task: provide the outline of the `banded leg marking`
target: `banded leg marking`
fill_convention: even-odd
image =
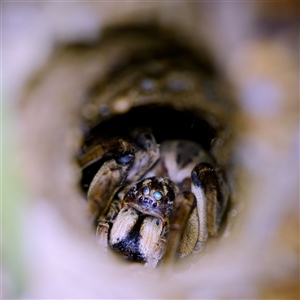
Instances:
[[[186,191],[178,194],[175,199],[174,208],[174,214],[171,219],[169,233],[168,232],[167,244],[165,254],[163,260],[163,264],[166,265],[170,263],[175,259],[180,243],[182,236],[189,219],[190,215],[192,211],[193,207],[195,207],[195,196],[190,192]]]
[[[225,202],[221,191],[219,185],[219,181],[218,176],[213,166],[207,163],[200,163],[193,169],[192,174],[192,191],[195,195],[197,199],[197,205],[199,220],[199,232],[198,243],[195,250],[201,250],[204,246],[209,235],[210,236],[217,236],[221,217],[220,215],[223,210],[222,208]]]

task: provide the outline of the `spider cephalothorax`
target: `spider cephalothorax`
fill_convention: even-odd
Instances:
[[[168,217],[169,218],[172,211],[175,198],[175,186],[169,179],[160,177],[152,177],[143,180],[139,182],[130,189],[125,196],[123,200],[124,205],[127,205],[143,213],[157,218],[161,218],[164,223]]]
[[[132,138],[129,142],[119,138],[106,141],[95,146],[80,157],[80,164],[83,169],[97,161],[102,162],[87,191],[88,205],[91,215],[97,226],[97,240],[99,245],[105,249],[111,248],[122,253],[129,259],[145,262],[147,266],[154,267],[164,255],[168,260],[173,256],[183,257],[202,249],[208,237],[217,235],[220,224],[228,199],[228,188],[219,169],[213,166],[213,159],[195,142],[184,140],[165,141],[158,146],[152,134],[139,130],[132,134]]]

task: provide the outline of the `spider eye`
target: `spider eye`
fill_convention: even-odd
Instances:
[[[160,200],[163,196],[161,192],[156,191],[153,195],[156,200]]]
[[[144,195],[148,195],[150,193],[150,189],[146,186],[144,188],[143,186],[142,193]]]

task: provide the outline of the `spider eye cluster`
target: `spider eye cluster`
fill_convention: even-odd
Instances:
[[[157,191],[156,190],[153,194],[154,199],[158,201],[159,200],[163,197],[163,194],[161,192]],[[142,192],[142,194],[146,196],[150,194],[150,188],[148,186],[144,186],[146,187],[143,187]]]

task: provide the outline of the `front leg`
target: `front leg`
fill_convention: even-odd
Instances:
[[[111,228],[113,223],[118,215],[122,207],[122,203],[120,199],[115,199],[110,206],[109,209],[108,213],[105,218],[99,219],[97,220],[96,239],[97,243],[100,248],[106,252],[108,252],[107,251],[109,245],[108,241],[109,237],[109,232]]]
[[[107,160],[111,158],[115,158],[119,163],[125,163],[132,160],[134,153],[134,148],[132,144],[122,139],[114,139],[105,141],[93,147],[85,153],[79,155],[78,162],[80,167],[83,169],[102,159],[106,159]]]
[[[91,215],[92,222],[99,218],[103,218],[107,213],[110,205],[115,194],[125,181],[128,173],[128,171],[134,160],[134,149],[131,144],[121,139],[104,142],[96,146],[82,156],[79,160],[81,167],[84,168],[99,160],[104,160],[104,162],[94,177],[90,185],[87,193],[88,203],[88,209]]]
[[[195,195],[197,200],[197,207],[199,222],[199,228],[198,243],[194,251],[200,250],[203,248],[207,240],[208,236],[216,236],[228,201],[228,187],[224,181],[221,173],[210,164],[206,163],[199,163],[193,170],[191,175],[192,179],[192,191]]]
[[[177,255],[180,257],[186,256],[192,252],[194,248],[198,238],[198,232],[196,229],[196,234],[190,231],[187,235],[186,232],[189,227],[197,229],[199,226],[190,226],[190,219],[193,218],[193,213],[195,209],[196,204],[196,200],[194,194],[189,191],[183,191],[176,196],[174,203],[174,207],[172,216],[170,220],[169,230],[167,240],[166,248],[163,259],[163,264],[166,266],[170,265],[174,260]]]
[[[153,135],[147,131],[142,131],[144,130],[141,129],[133,131],[132,135],[136,145],[135,159],[132,165],[128,174],[127,181],[130,182],[134,182],[142,178],[145,173],[152,168],[152,166],[156,163],[159,158],[160,154],[160,150]]]

